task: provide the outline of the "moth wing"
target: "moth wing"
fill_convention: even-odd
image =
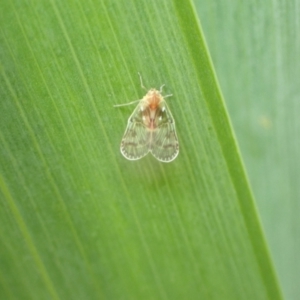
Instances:
[[[128,120],[128,124],[126,130],[122,139],[121,144],[120,150],[124,157],[130,160],[137,160],[145,156],[150,150],[150,134],[143,122],[143,113],[139,105],[138,105]]]
[[[179,144],[176,132],[174,119],[170,111],[165,102],[163,104],[164,109],[160,109],[159,113],[158,113],[156,118],[158,126],[157,126],[156,130],[152,133],[152,137],[151,150],[153,156],[160,161],[165,162],[170,162],[174,160],[177,156],[179,152]]]

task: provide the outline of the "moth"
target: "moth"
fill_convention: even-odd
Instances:
[[[158,91],[157,89],[151,88],[142,99],[125,104],[115,105],[117,107],[128,105],[139,102],[137,106],[129,118],[125,132],[121,142],[120,151],[125,158],[129,160],[138,160],[145,156],[150,152],[156,159],[162,162],[171,162],[179,155],[179,145],[175,127],[175,122],[170,110],[165,100],[165,98],[172,96],[171,94],[164,97],[162,95],[162,90],[164,86],[163,84]],[[143,84],[141,75],[139,74],[142,88],[146,89]]]

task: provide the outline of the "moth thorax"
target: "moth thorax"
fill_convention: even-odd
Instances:
[[[159,105],[162,100],[162,97],[159,91],[155,90],[156,89],[152,89],[147,93],[146,98],[145,96],[148,105],[151,110],[155,110],[157,109]]]

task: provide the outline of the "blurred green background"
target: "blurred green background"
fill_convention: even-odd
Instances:
[[[300,275],[300,217],[300,86],[299,82],[300,74],[300,24],[299,20],[300,10],[300,1],[252,1],[244,2],[232,0],[216,1],[195,0],[195,4],[199,16],[229,113],[254,194],[269,245],[280,279],[286,299],[299,299],[300,295],[299,279]]]

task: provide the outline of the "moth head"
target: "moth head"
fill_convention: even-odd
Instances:
[[[146,95],[145,98],[145,100],[147,104],[151,110],[156,110],[163,99],[163,98],[159,91],[155,89],[150,89]]]

